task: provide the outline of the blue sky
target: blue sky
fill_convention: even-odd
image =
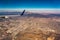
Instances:
[[[52,8],[53,9],[54,8],[59,9],[60,7],[60,0],[0,0],[0,9],[9,8],[7,9],[13,8],[11,9],[15,8],[13,9],[24,8],[32,8],[30,9],[35,8]]]

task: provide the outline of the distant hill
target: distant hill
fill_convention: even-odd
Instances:
[[[0,12],[0,15],[17,15],[21,13],[22,12]]]
[[[42,12],[41,14],[35,13],[30,13],[32,14],[27,14],[23,16],[34,17],[46,17],[44,18],[53,17],[60,17],[60,14],[50,14],[44,15]]]
[[[50,14],[42,13],[33,13],[25,12],[23,16],[23,17],[27,17],[25,16],[30,17],[46,17],[44,18],[53,17],[60,17],[60,14],[55,13],[57,14],[49,13]],[[17,15],[21,14],[21,12],[0,12],[0,15]]]

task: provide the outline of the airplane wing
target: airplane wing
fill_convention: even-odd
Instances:
[[[23,13],[22,11],[21,16],[25,13],[25,10],[23,10]]]

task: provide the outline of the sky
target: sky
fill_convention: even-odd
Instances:
[[[24,8],[29,9],[27,8],[34,9],[32,8],[38,9],[42,8],[43,9],[60,9],[60,0],[0,0],[0,9],[17,9],[21,8],[19,9],[23,8],[22,9]]]

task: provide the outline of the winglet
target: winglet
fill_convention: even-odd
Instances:
[[[21,16],[25,13],[25,10],[23,10],[23,13],[22,11]]]

